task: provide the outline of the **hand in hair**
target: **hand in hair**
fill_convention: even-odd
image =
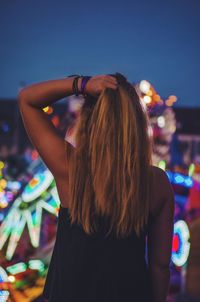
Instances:
[[[100,95],[102,91],[106,88],[117,89],[118,85],[116,78],[109,75],[100,75],[96,76],[93,76],[88,82],[85,89],[85,92],[90,95],[96,97]]]

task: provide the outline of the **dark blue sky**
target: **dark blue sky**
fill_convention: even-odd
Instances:
[[[16,97],[20,81],[24,81],[28,84],[40,81],[59,78],[76,73],[93,75],[118,71],[124,73],[130,81],[149,80],[155,87],[160,95],[164,98],[174,93],[178,98],[177,106],[200,106],[199,84],[200,80],[199,62],[200,46],[200,0],[194,0],[151,0],[126,1],[110,0],[89,1],[79,0],[73,1],[63,0],[0,0],[0,98]]]

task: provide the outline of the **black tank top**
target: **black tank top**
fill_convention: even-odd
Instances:
[[[43,295],[50,302],[151,302],[145,254],[145,242],[146,236],[145,232],[139,237],[134,233],[122,239],[116,238],[113,233],[106,237],[105,221],[102,216],[100,219],[99,231],[92,235],[86,234],[80,225],[76,224],[70,225],[69,209],[60,206],[58,219],[58,223],[56,239],[50,264],[44,288]]]

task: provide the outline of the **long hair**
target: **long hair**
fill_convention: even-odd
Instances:
[[[126,79],[123,75],[117,73],[114,75],[118,82],[118,88],[115,90],[106,88],[97,99],[90,97],[86,99],[81,111],[79,123],[77,130],[76,141],[76,147],[73,153],[73,158],[69,162],[69,206],[71,222],[81,224],[84,230],[87,234],[91,234],[97,230],[96,217],[98,215],[108,217],[109,221],[109,228],[108,235],[112,230],[119,237],[124,237],[130,235],[134,230],[139,237],[148,220],[149,211],[151,162],[151,142],[148,133],[148,120],[144,109],[134,87]]]

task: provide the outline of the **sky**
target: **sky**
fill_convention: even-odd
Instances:
[[[199,82],[200,78],[199,66],[200,44],[200,0],[194,0],[114,0],[84,0],[53,0],[0,0],[0,98],[16,98],[20,86],[42,81],[62,78],[72,74],[94,75],[117,72],[123,73],[130,82],[137,82],[144,79],[150,81],[162,98],[166,99],[169,95],[176,95],[178,99],[176,106],[200,106]]]

